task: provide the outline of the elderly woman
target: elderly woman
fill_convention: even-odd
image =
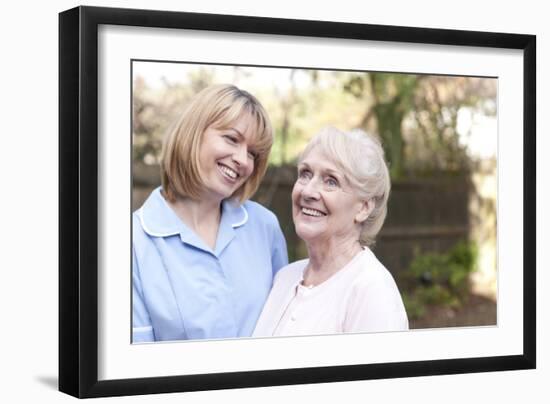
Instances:
[[[344,133],[332,128],[327,128],[314,137],[306,147],[299,160],[298,177],[292,192],[293,218],[297,235],[306,242],[309,258],[292,263],[279,271],[255,329],[253,336],[282,336],[408,330],[408,320],[400,294],[392,276],[369,249],[385,219],[390,188],[390,180],[381,145],[377,139],[360,131]]]
[[[272,130],[267,114],[257,99],[250,94],[231,85],[217,85],[206,88],[193,98],[165,139],[161,161],[162,186],[154,190],[138,211],[133,214],[133,295],[133,342],[143,342],[208,338],[224,338],[250,336],[270,290],[274,274],[288,262],[286,244],[277,219],[271,211],[247,199],[256,191],[266,169],[268,156],[272,143]]]

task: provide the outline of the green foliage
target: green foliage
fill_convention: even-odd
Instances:
[[[405,275],[406,280],[414,285],[413,292],[405,294],[404,301],[408,313],[411,318],[420,318],[426,311],[428,305],[444,306],[455,309],[461,307],[470,289],[469,275],[474,271],[477,254],[477,248],[471,243],[462,241],[458,243],[446,253],[433,253],[417,254],[411,263]]]
[[[360,125],[369,130],[369,120],[374,119],[376,125],[375,130],[381,138],[390,169],[390,173],[393,179],[402,177],[404,165],[404,146],[402,130],[402,123],[405,117],[414,107],[413,98],[419,81],[418,76],[412,75],[381,73],[362,73],[351,76],[343,85],[343,90],[351,94],[360,102],[364,102],[367,111]]]
[[[460,140],[460,135],[457,129],[459,112],[476,111],[488,116],[495,115],[495,81],[474,78],[385,73],[356,73],[343,82],[342,90],[354,96],[358,103],[362,103],[364,111],[358,125],[368,131],[377,133],[382,140],[392,179],[396,179],[406,176],[431,175],[435,172],[453,173],[467,171],[471,166],[472,162],[465,146]]]
[[[406,293],[402,293],[402,298],[406,309],[407,315],[409,319],[416,319],[421,318],[425,315],[426,311],[426,305],[418,298],[414,295]]]

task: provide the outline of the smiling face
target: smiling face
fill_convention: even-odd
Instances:
[[[327,157],[319,148],[315,147],[303,158],[298,166],[298,178],[292,191],[293,216],[296,232],[306,243],[321,242],[335,242],[351,240],[353,242],[359,239],[361,224],[368,216],[368,206],[366,202],[360,199],[349,184],[342,170]]]
[[[242,116],[226,128],[216,128],[212,126],[208,127],[204,133],[199,155],[200,172],[203,180],[203,198],[219,201],[229,197],[244,184],[254,171],[254,164],[256,156],[254,149],[254,135],[249,128],[253,128],[250,116]]]

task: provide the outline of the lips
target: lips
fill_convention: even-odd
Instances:
[[[326,213],[319,210],[313,208],[301,206],[301,211],[304,215],[312,217],[322,217],[327,215]]]
[[[236,181],[240,176],[239,173],[225,165],[218,163],[217,165],[219,170],[220,170],[225,177],[232,181]]]

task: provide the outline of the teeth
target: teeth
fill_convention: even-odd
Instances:
[[[324,215],[324,214],[319,211],[312,209],[303,207],[302,210],[303,213],[310,216],[320,217]]]
[[[225,166],[221,165],[220,166],[221,171],[233,179],[236,179],[238,175],[235,171]]]

